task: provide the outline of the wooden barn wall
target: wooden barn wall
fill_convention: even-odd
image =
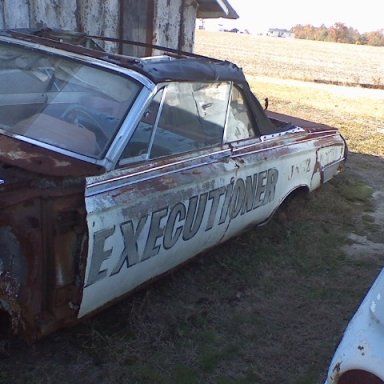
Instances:
[[[131,40],[138,40],[180,49],[191,51],[193,46],[197,7],[197,0],[122,0],[121,4],[119,0],[0,0],[0,29],[11,28],[31,28],[47,26],[69,30],[81,31],[91,34],[113,37],[119,36]],[[107,48],[114,50],[118,48],[113,44],[107,44]]]
[[[121,12],[122,16],[121,25],[121,35],[124,40],[135,41],[145,43],[152,43],[153,21],[153,12],[154,4],[153,0],[141,0],[140,2],[136,0],[124,0],[121,4]],[[147,56],[151,54],[151,50],[145,48],[128,45],[124,45],[122,49],[122,53],[135,56]]]
[[[155,0],[154,18],[155,22],[154,25],[153,40],[157,42],[156,44],[178,49],[189,51],[192,51],[193,46],[197,9],[197,2],[194,0]]]
[[[119,0],[31,0],[0,0],[0,28],[31,28],[47,26],[53,28],[58,28],[114,37],[118,36],[119,24]]]
[[[194,0],[184,0],[183,15],[183,23],[180,30],[179,34],[180,38],[180,48],[186,51],[192,52],[194,47],[195,36],[196,22],[198,6],[197,2]]]

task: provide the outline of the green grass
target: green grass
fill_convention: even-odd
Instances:
[[[337,192],[343,197],[347,200],[351,202],[358,202],[366,204],[366,209],[372,208],[371,201],[372,196],[373,192],[373,188],[361,180],[354,179],[348,178],[344,176],[340,176],[338,179],[337,188]]]

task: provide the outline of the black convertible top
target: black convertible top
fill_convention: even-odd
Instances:
[[[110,62],[128,68],[135,70],[143,74],[156,83],[173,80],[180,81],[231,81],[241,84],[248,84],[241,68],[233,63],[164,47],[157,46],[117,39],[97,36],[88,36],[84,33],[47,29],[15,29],[0,31],[0,35],[37,43],[43,46],[55,48]],[[162,51],[167,55],[164,56],[141,58],[121,55],[105,52],[93,39],[149,47]]]
[[[149,62],[141,61],[139,70],[146,74],[153,82],[161,82],[170,80],[183,81],[233,81],[237,83],[246,83],[245,77],[241,69],[233,63],[226,61],[210,61],[209,59],[195,58],[179,58],[181,59],[164,60],[156,62]]]

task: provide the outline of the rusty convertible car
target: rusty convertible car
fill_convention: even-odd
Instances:
[[[2,31],[0,35],[0,317],[2,328],[29,339],[36,339],[62,327],[72,324],[114,302],[152,278],[162,275],[197,254],[232,237],[250,226],[266,222],[288,196],[302,190],[311,191],[330,179],[343,167],[346,151],[345,141],[336,129],[308,123],[301,126],[277,119],[279,115],[268,116],[250,89],[241,69],[232,63],[197,56],[172,54],[141,58],[106,53],[85,37],[81,43],[31,31]]]

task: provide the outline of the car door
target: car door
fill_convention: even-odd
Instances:
[[[237,164],[230,157],[231,152],[230,145],[222,143],[231,86],[229,82],[214,83],[170,83],[160,89],[148,106],[131,138],[122,153],[116,169],[96,178],[87,179],[86,204],[88,216],[89,247],[82,301],[79,313],[80,317],[118,298],[146,281],[167,271],[200,252],[220,242],[224,237],[231,214],[234,181],[238,171]]]
[[[200,252],[233,236],[247,227],[267,220],[288,194],[293,190],[302,186],[309,187],[316,161],[316,150],[302,140],[305,136],[304,130],[290,128],[277,134],[263,134],[263,122],[269,122],[263,113],[258,116],[242,89],[230,82],[198,83],[167,83],[152,99],[121,155],[117,169],[95,179],[88,180],[86,203],[88,215],[89,247],[80,317],[116,299],[152,278],[162,274]]]
[[[287,124],[279,127],[274,125],[266,116],[257,100],[247,97],[247,92],[235,84],[233,87],[224,139],[231,147],[231,160],[236,163],[238,170],[233,192],[239,204],[234,204],[233,218],[230,222],[224,239],[228,239],[243,230],[247,226],[261,223],[271,217],[288,195],[298,188],[312,189],[319,184],[319,178],[316,172],[316,149],[304,129]],[[258,132],[256,136],[252,135],[252,130]]]

